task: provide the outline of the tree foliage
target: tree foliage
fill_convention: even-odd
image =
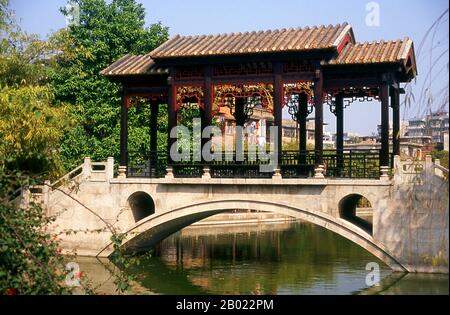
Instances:
[[[40,40],[37,36],[28,34],[22,31],[13,18],[13,14],[7,7],[7,1],[1,1],[0,41],[0,167],[5,167],[10,170],[20,170],[35,174],[42,173],[50,173],[56,176],[62,169],[59,157],[58,150],[61,137],[71,120],[67,114],[67,106],[55,101],[52,87],[48,85],[48,80],[53,70],[52,63],[54,52],[53,43]]]
[[[121,98],[119,85],[111,82],[99,74],[100,71],[127,53],[138,54],[147,54],[168,38],[168,29],[159,23],[145,27],[145,15],[144,8],[133,0],[112,0],[109,4],[102,0],[77,0],[80,14],[78,25],[72,25],[67,29],[59,32],[52,38],[53,42],[58,43],[60,52],[57,58],[57,66],[53,76],[52,81],[57,99],[72,104],[71,109],[77,120],[74,128],[64,136],[61,147],[62,157],[67,168],[72,168],[79,164],[83,156],[89,156],[96,160],[103,160],[110,156],[118,158],[120,133],[119,122]],[[148,136],[149,116],[147,112],[141,111],[129,122],[130,130],[129,142],[137,147],[148,145]],[[70,14],[65,10],[61,10],[66,15]]]
[[[66,294],[70,292],[64,284],[65,277],[63,256],[59,252],[59,245],[56,239],[47,231],[48,225],[53,219],[46,216],[42,208],[33,202],[25,209],[18,209],[11,200],[14,190],[18,187],[22,187],[30,184],[28,177],[24,177],[19,173],[6,173],[0,167],[0,294]]]
[[[41,183],[44,176],[47,180],[49,174],[55,176],[63,172],[63,160],[67,169],[79,164],[83,156],[88,155],[96,159],[103,159],[110,155],[117,156],[119,147],[119,122],[120,103],[119,86],[99,75],[100,71],[126,53],[147,53],[167,38],[167,29],[158,23],[146,28],[144,24],[144,8],[133,0],[114,0],[106,2],[102,0],[76,0],[80,8],[80,24],[58,31],[47,41],[40,40],[37,36],[24,33],[14,20],[14,14],[8,8],[8,0],[0,0],[0,235],[0,294],[65,294],[73,291],[64,284],[66,274],[63,256],[59,254],[59,244],[56,238],[50,234],[48,227],[54,218],[49,218],[38,204],[32,202],[19,209],[13,200],[14,192],[21,187],[31,187],[30,178],[36,179]],[[149,143],[149,107],[142,106],[130,112],[130,144],[136,147],[146,147]],[[129,263],[119,250],[123,236],[112,230],[112,240],[116,249],[113,261],[125,266]],[[115,282],[119,294],[128,288],[130,277],[120,272]],[[96,293],[88,286],[83,286],[84,293]],[[162,110],[160,116],[164,118],[167,114]],[[167,128],[163,121],[159,128]]]
[[[10,170],[16,169],[29,172],[33,174],[40,174],[49,172],[56,175],[62,172],[58,149],[61,136],[69,124],[67,116],[67,106],[56,104],[51,89],[47,86],[29,85],[12,87],[8,86],[0,88],[0,166],[4,166]]]
[[[449,152],[444,150],[439,151],[435,150],[433,151],[432,152],[432,157],[435,161],[435,159],[439,159],[442,166],[443,166],[448,169],[449,167]]]
[[[8,6],[8,0],[0,0],[0,294],[58,294],[70,292],[63,285],[64,274],[63,259],[58,250],[58,243],[47,230],[48,224],[52,221],[37,204],[31,203],[25,208],[20,208],[13,202],[14,192],[21,187],[26,187],[32,184],[30,179],[37,175],[57,174],[60,168],[58,149],[61,136],[68,124],[65,106],[54,100],[52,89],[47,82],[52,69],[50,64],[51,48],[50,44],[24,32],[18,27]]]

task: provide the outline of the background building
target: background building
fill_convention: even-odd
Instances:
[[[444,149],[445,151],[449,151],[449,132],[448,130],[443,133],[444,141]]]
[[[434,144],[436,149],[444,150],[445,135],[446,131],[448,135],[449,121],[449,116],[448,112],[438,112],[427,115],[422,118],[416,118],[408,120],[408,124],[404,138],[408,139],[411,142],[422,144],[426,144],[430,143]]]

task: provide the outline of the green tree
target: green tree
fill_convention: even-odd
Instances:
[[[111,82],[99,74],[100,71],[127,53],[138,54],[146,54],[158,46],[168,38],[168,29],[159,23],[145,27],[145,15],[144,8],[133,0],[112,0],[109,4],[102,0],[75,0],[79,7],[79,24],[73,25],[55,35],[52,41],[58,43],[61,51],[57,58],[57,67],[52,79],[57,99],[72,104],[72,111],[77,119],[76,126],[64,136],[61,147],[62,157],[67,168],[71,168],[79,164],[83,156],[89,156],[97,160],[103,160],[108,156],[119,157],[119,141],[120,137],[119,128],[120,106],[121,102],[119,85]],[[129,128],[134,131],[130,133],[129,140],[133,147],[148,146],[148,136],[149,116],[146,111],[141,111],[130,117]],[[66,16],[70,13],[63,9],[62,11]]]
[[[59,254],[58,243],[47,231],[48,225],[53,219],[46,217],[44,211],[34,202],[23,208],[17,207],[14,200],[18,188],[33,184],[30,179],[38,175],[57,173],[60,168],[58,149],[61,135],[64,131],[66,123],[66,112],[63,105],[55,103],[51,87],[46,82],[51,71],[50,65],[51,47],[37,37],[21,31],[13,18],[13,12],[9,9],[7,0],[0,0],[0,294],[61,294],[70,292],[64,285],[64,272],[63,257]]]
[[[0,166],[10,170],[19,170],[34,174],[51,173],[56,176],[62,171],[58,152],[60,140],[70,120],[65,105],[55,101],[52,89],[47,83],[53,70],[52,65],[55,53],[51,43],[40,40],[37,36],[28,34],[22,31],[16,22],[6,0],[1,0],[0,5],[1,12],[0,19]]]
[[[64,294],[73,292],[65,284],[66,275],[64,257],[60,254],[57,236],[50,233],[50,224],[56,219],[48,216],[38,203],[28,202],[19,198],[20,188],[25,189],[48,178],[48,174],[55,176],[62,172],[60,160],[60,149],[61,137],[71,125],[72,119],[66,104],[55,98],[55,92],[60,92],[48,83],[50,77],[57,77],[56,71],[63,69],[59,63],[56,67],[55,61],[76,56],[90,57],[91,52],[82,46],[76,47],[73,43],[70,33],[64,30],[59,32],[49,41],[42,41],[36,36],[23,33],[13,19],[13,13],[8,9],[8,0],[0,0],[0,197],[0,294]],[[117,233],[112,229],[112,238],[116,251],[112,260],[126,266],[129,261],[121,254],[120,245],[124,236]],[[119,294],[128,288],[130,277],[119,271],[115,281]],[[80,279],[83,293],[95,293],[86,280]],[[77,233],[80,231],[66,231],[66,233]],[[63,47],[68,50],[57,50]],[[21,200],[21,206],[16,205]],[[93,233],[97,231],[84,231]]]
[[[49,175],[54,177],[63,173],[58,150],[61,137],[68,124],[67,109],[64,105],[55,105],[54,99],[51,89],[47,86],[28,85],[24,86],[8,86],[0,87],[0,166],[10,170],[19,170],[34,174]]]
[[[3,168],[0,168],[0,295],[29,294],[66,294],[71,292],[65,285],[64,281],[65,277],[63,256],[59,252],[59,243],[48,231],[48,225],[54,220],[45,215],[44,210],[33,202],[25,209],[18,209],[11,198],[18,187],[31,184],[28,177],[24,177],[18,173],[5,173]]]
[[[444,150],[440,151],[435,150],[431,152],[433,160],[438,159],[440,160],[441,165],[448,169],[449,165],[449,152]]]

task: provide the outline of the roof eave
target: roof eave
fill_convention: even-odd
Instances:
[[[214,54],[208,55],[209,54],[199,55],[194,55],[172,56],[156,56],[151,58],[156,62],[163,62],[177,60],[197,60],[195,61],[204,60],[222,58],[227,59],[225,58],[243,57],[248,58],[261,56],[265,57],[269,57],[279,55],[293,55],[297,54],[299,55],[303,54],[318,53],[335,53],[336,48],[332,46],[326,47],[309,49],[295,50],[273,51],[263,51],[247,53],[218,54]]]

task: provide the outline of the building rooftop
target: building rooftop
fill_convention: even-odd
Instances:
[[[121,58],[100,72],[104,76],[150,75],[168,74],[168,68],[158,65],[158,61],[179,58],[222,57],[277,53],[293,53],[317,51],[330,52],[329,57],[325,58],[323,66],[333,67],[354,65],[397,64],[401,67],[402,71],[410,79],[417,75],[413,42],[407,38],[402,40],[356,43],[352,27],[346,23],[335,25],[285,29],[211,35],[183,36],[178,35],[170,39],[154,50],[145,55],[126,55]]]
[[[352,29],[347,23],[331,26],[315,26],[311,27],[282,29],[212,35],[184,36],[177,35],[148,54],[155,59],[181,57],[212,56],[233,55],[254,53],[300,51],[323,49],[337,49],[347,35],[349,40],[354,40]]]
[[[407,65],[413,44],[412,40],[405,38],[404,40],[373,42],[369,42],[350,44],[346,45],[338,56],[330,61],[329,64],[339,64],[343,65],[350,64],[365,64],[388,63],[404,63],[405,67]]]

